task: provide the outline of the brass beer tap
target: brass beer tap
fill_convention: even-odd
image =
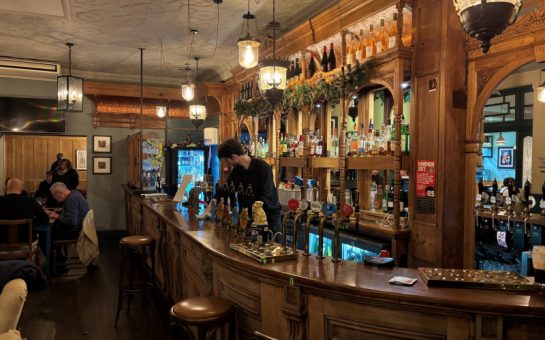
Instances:
[[[318,237],[318,251],[317,258],[320,259],[324,259],[323,252],[324,227],[325,223],[328,219],[332,218],[326,215],[323,215],[320,220],[319,226]]]
[[[350,217],[353,213],[353,207],[347,204],[343,204],[340,211],[340,216],[334,217],[335,222],[334,224],[335,228],[334,233],[334,237],[332,250],[333,254],[332,262],[341,262],[340,250],[341,246],[340,241],[340,231],[345,223],[350,223]]]
[[[312,220],[320,216],[320,213],[321,209],[319,209],[316,205],[313,209],[309,210],[308,209],[307,215],[305,231],[305,237],[304,242],[305,246],[303,255],[308,256],[310,256],[309,248],[310,238],[310,227]],[[317,202],[313,202],[311,203],[315,203]]]
[[[298,209],[294,221],[293,235],[292,244],[292,250],[295,254],[297,251],[297,239],[298,241],[297,234],[298,234],[297,231],[300,219],[304,217],[306,214],[304,210]]]

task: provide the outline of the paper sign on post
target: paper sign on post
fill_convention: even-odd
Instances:
[[[183,177],[179,187],[173,199],[173,201],[178,203],[181,202],[188,186],[191,183],[193,176],[192,174],[185,174]]]

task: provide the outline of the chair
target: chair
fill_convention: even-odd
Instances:
[[[229,330],[228,339],[235,339],[235,324],[234,320],[235,312],[234,307],[232,303],[222,298],[213,296],[207,297],[194,297],[185,299],[175,304],[170,311],[171,327],[180,327],[191,339],[195,338],[189,326],[197,326],[197,340],[215,339],[215,333],[219,328],[221,335],[221,339],[225,340],[225,326],[229,324]]]
[[[22,219],[20,220],[0,220],[0,232],[2,233],[7,232],[7,243],[0,243],[0,260],[13,259],[23,259],[32,260],[33,256],[36,256],[36,263],[38,263],[38,253],[39,255],[38,241],[32,242],[32,220],[28,219]],[[27,232],[24,242],[21,242],[21,236],[26,229]]]
[[[0,339],[21,339],[20,334],[16,331],[19,318],[21,314],[27,295],[27,287],[25,281],[21,279],[15,279],[8,282],[3,288],[0,295]]]

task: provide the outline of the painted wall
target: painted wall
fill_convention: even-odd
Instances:
[[[112,175],[94,175],[89,170],[88,183],[88,200],[91,208],[95,210],[95,223],[98,230],[114,230],[125,229],[124,195],[120,185],[127,183],[127,173],[128,157],[127,136],[140,130],[120,128],[92,128],[92,113],[94,109],[93,103],[88,99],[84,97],[84,113],[67,113],[65,135],[82,135],[87,136],[88,164],[92,167],[92,156],[112,156]],[[0,78],[0,96],[6,96],[56,99],[56,82]],[[92,154],[92,135],[112,135],[112,154]],[[3,140],[0,137],[0,145],[2,152],[0,160],[3,164],[4,155]],[[149,130],[162,136],[164,136],[163,130]],[[3,171],[0,171],[0,183],[4,183]]]
[[[516,172],[515,168],[509,169],[498,167],[498,160],[499,156],[498,152],[498,148],[509,147],[516,147],[516,132],[503,132],[502,134],[506,141],[505,145],[499,146],[495,143],[500,133],[494,133],[486,134],[492,136],[493,143],[492,148],[492,157],[483,157],[483,166],[485,170],[483,174],[483,181],[492,181],[496,179],[500,185],[505,177],[511,177],[516,178]]]

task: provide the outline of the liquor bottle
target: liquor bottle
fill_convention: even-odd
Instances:
[[[331,148],[330,157],[336,158],[339,157],[339,140],[337,136],[337,128],[334,128],[333,135],[331,139]]]
[[[377,129],[374,134],[374,143],[373,143],[371,152],[372,156],[378,156],[380,153],[380,147],[381,143],[379,131]]]
[[[330,46],[330,52],[328,58],[328,71],[331,71],[336,69],[336,59],[334,51],[334,43],[331,43]]]
[[[328,70],[328,59],[327,52],[327,48],[324,44],[323,49],[323,51],[321,61],[322,72],[327,72]]]
[[[374,127],[372,118],[370,118],[369,126],[368,130],[368,134],[372,134],[371,135],[373,134]]]
[[[403,30],[402,41],[404,46],[411,46],[412,42],[412,15],[409,13],[404,12],[403,17]]]
[[[294,73],[294,78],[297,82],[298,81],[301,79],[301,71],[299,59],[300,58],[296,58],[296,61]]]
[[[235,186],[233,181],[232,180],[229,186],[229,192],[230,208],[232,209],[236,204],[236,191]]]
[[[350,44],[349,42],[347,52],[346,59],[346,64],[348,65],[352,65],[355,61],[355,50],[357,50],[357,43],[353,34],[351,37]]]
[[[369,192],[369,206],[370,204],[369,210],[374,211],[375,209],[375,202],[377,191],[377,185],[375,181],[372,181],[370,185]]]
[[[366,137],[364,124],[362,123],[361,125],[359,137],[358,142],[358,156],[360,156],[360,157],[365,155],[366,151],[367,138]]]
[[[392,48],[396,46],[397,32],[397,13],[393,13],[393,19],[390,23],[388,29],[388,49]]]
[[[237,199],[239,210],[240,211],[246,207],[246,199],[243,185],[241,184],[243,183],[239,183],[237,195]]]
[[[389,187],[388,198],[388,203],[387,201],[388,207],[388,211],[393,211],[394,205],[394,187],[392,183]],[[400,205],[400,211],[404,210],[403,209],[402,205],[401,207]]]
[[[316,157],[322,157],[323,153],[323,142],[321,136],[319,136],[318,135],[315,149],[315,153]]]
[[[356,131],[354,131],[352,135],[351,143],[350,145],[351,151],[351,155],[354,157],[358,156],[358,151],[359,143],[358,132]]]
[[[292,59],[290,67],[288,71],[287,78],[288,81],[292,81],[294,77],[295,71],[295,65],[293,60]]]
[[[250,81],[249,94],[250,99],[254,98],[253,97],[253,81]]]
[[[345,144],[346,156],[349,157],[352,155],[351,150],[351,143],[352,133],[347,131],[346,133]]]
[[[299,157],[304,157],[304,152],[305,136],[303,135],[301,135],[297,146],[297,151],[296,155]]]
[[[360,29],[359,40],[358,47],[355,53],[355,57],[357,62],[362,62],[365,58],[365,42],[363,29]]]
[[[382,201],[382,208],[384,213],[388,213],[388,207],[390,196],[389,198],[390,190],[390,186],[388,185],[386,185]]]
[[[374,27],[371,23],[370,27],[369,32],[366,39],[365,46],[365,57],[368,58],[372,57],[376,54],[376,50],[374,32]]]
[[[313,133],[310,137],[309,144],[309,156],[313,157],[315,154],[315,141]]]
[[[401,152],[404,153],[408,153],[409,151],[409,128],[407,124],[404,124],[404,118],[402,115],[401,130]]]
[[[252,211],[252,206],[254,202],[254,197],[253,190],[251,184],[248,184],[245,197],[246,199],[246,203],[248,210],[248,215],[251,220],[253,218]]]
[[[316,71],[316,66],[314,58],[314,53],[312,52],[310,53],[309,68],[308,77],[311,78],[312,78]]]
[[[385,23],[384,19],[381,19],[379,28],[375,32],[375,47],[376,53],[381,53],[386,50],[387,37],[387,33],[385,27]]]

